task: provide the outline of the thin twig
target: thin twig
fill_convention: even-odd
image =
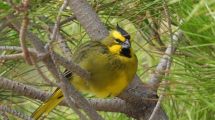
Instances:
[[[16,51],[21,52],[22,50],[22,48],[18,46],[0,46],[0,50],[5,50]],[[36,50],[33,48],[28,48],[28,51],[32,53],[37,54]]]
[[[159,45],[159,48],[158,49],[162,51],[162,53],[165,49],[165,45],[161,39],[158,29],[159,29],[159,26],[156,20],[152,17],[150,12],[149,11],[147,15],[149,16],[148,19],[150,22],[148,26],[151,30],[151,34],[149,35],[150,37],[150,39],[156,39],[156,41]],[[157,49],[157,46],[153,46],[156,48]],[[154,45],[156,44],[151,44]]]
[[[14,60],[18,59],[23,58],[23,53],[19,53],[15,54],[5,55],[0,55],[0,60]]]
[[[64,2],[60,9],[58,13],[56,22],[54,27],[53,30],[51,37],[52,40],[55,40],[57,36],[58,33],[58,40],[57,38],[59,45],[60,43],[60,47],[62,51],[63,49],[63,52],[65,55],[67,59],[71,61],[72,56],[71,56],[72,54],[68,46],[65,41],[62,37],[59,32],[60,21],[61,19],[61,15],[63,11],[66,7],[68,5],[68,1],[66,0],[64,0]]]
[[[164,11],[165,15],[167,18],[168,28],[170,35],[170,41],[172,42],[170,42],[172,47],[174,47],[173,44],[173,38],[172,25],[169,11],[168,7],[167,2],[166,0],[163,0],[164,4]],[[173,49],[174,48],[170,49],[173,50]],[[172,51],[171,50],[171,52],[172,52]]]
[[[32,62],[30,57],[29,52],[26,46],[26,42],[25,37],[26,39],[26,34],[27,28],[29,23],[28,12],[29,1],[28,0],[24,0],[22,1],[23,7],[24,12],[23,10],[24,15],[20,29],[19,36],[20,40],[20,44],[22,48],[24,55],[23,53],[24,57],[24,58],[26,62],[27,63],[31,65],[32,65]]]
[[[66,6],[67,6],[68,2],[67,0],[64,0],[64,2],[60,9],[58,13],[56,22],[54,26],[53,31],[51,35],[51,41],[56,40],[57,35],[59,31],[59,27],[61,16],[62,13]]]
[[[67,18],[66,19],[61,21],[59,24],[59,26],[61,26],[71,21],[73,21],[77,18],[75,16],[71,16]]]
[[[71,61],[72,61],[72,53],[65,40],[64,38],[63,40],[63,38],[60,34],[59,32],[58,37],[58,42],[62,51],[63,51],[63,53],[68,60]]]

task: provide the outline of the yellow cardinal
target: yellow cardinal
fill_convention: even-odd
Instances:
[[[109,36],[101,41],[89,41],[79,46],[75,52],[73,58],[74,62],[78,64],[84,69],[90,72],[91,76],[91,79],[87,81],[83,79],[77,75],[65,72],[65,76],[69,79],[76,89],[82,92],[86,92],[91,93],[98,97],[116,96],[124,90],[129,84],[132,80],[136,72],[137,68],[137,59],[135,54],[131,47],[130,39],[130,35],[124,30],[117,25],[116,30],[111,31]],[[64,98],[61,89],[57,88],[51,97],[45,102],[32,114],[32,118],[39,119],[43,114],[46,115],[60,103]]]

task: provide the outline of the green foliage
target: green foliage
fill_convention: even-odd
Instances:
[[[185,36],[180,43],[177,51],[173,58],[173,63],[168,77],[164,79],[168,81],[164,99],[162,104],[169,117],[170,120],[215,120],[215,73],[214,75],[215,67],[215,21],[215,0],[165,0],[167,1],[173,31],[179,29],[183,30]],[[118,23],[131,33],[133,40],[133,45],[139,60],[138,76],[139,74],[143,81],[147,81],[150,75],[153,71],[159,60],[162,55],[161,47],[155,37],[156,36],[151,36],[152,32],[150,24],[154,22],[158,30],[163,43],[167,45],[170,43],[170,38],[168,32],[167,17],[164,13],[164,1],[160,0],[125,0],[91,0],[90,3],[97,12],[104,24],[110,29],[114,27]],[[47,43],[49,39],[49,33],[46,27],[54,25],[58,11],[63,1],[51,0],[53,1],[43,0],[33,0],[30,4],[29,16],[30,22],[29,31],[33,32],[45,43]],[[20,60],[16,61],[0,61],[0,76],[7,77],[36,87],[48,91],[52,91],[51,87],[47,86],[45,81],[38,74],[34,67],[25,64],[24,60]],[[1,28],[5,22],[5,17],[15,11],[12,7],[4,2],[0,2],[0,29],[0,46],[19,46],[19,36],[17,32],[8,27]],[[84,30],[77,21],[74,20],[63,25],[60,31],[63,36],[73,51],[77,45],[89,39]],[[13,105],[18,110],[29,115],[35,110],[39,103],[29,99],[15,95],[5,90],[1,90],[0,100],[4,103]],[[69,108],[59,106],[53,111],[47,119],[57,118],[58,119],[73,119],[79,119]],[[120,113],[112,113],[100,112],[105,119],[110,120],[114,119],[121,120],[131,119]],[[68,7],[63,14],[62,19],[63,20],[72,15]],[[0,51],[0,55],[6,55],[16,53],[15,51]],[[43,72],[51,78],[51,77],[45,68],[43,68],[43,64],[39,64]],[[14,3],[19,4],[20,0],[13,0]],[[27,47],[31,47],[30,43]]]

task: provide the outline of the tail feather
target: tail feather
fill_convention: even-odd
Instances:
[[[47,116],[49,112],[51,112],[63,99],[64,98],[62,92],[59,88],[57,88],[50,98],[46,101],[40,106],[38,108],[32,115],[31,117],[35,120],[37,120],[43,115]]]

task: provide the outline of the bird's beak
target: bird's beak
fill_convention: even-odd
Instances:
[[[130,41],[131,40],[127,39],[123,42],[122,43],[122,48],[129,49],[131,46]]]

